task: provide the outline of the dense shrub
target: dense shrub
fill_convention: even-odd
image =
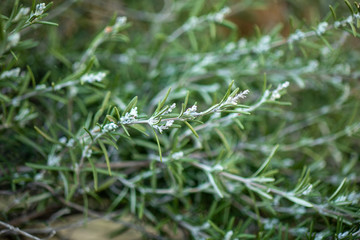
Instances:
[[[60,230],[77,224],[53,225],[54,221],[81,212],[88,221],[100,218],[122,223],[113,236],[121,234],[128,228],[135,228],[147,239],[360,239],[359,142],[359,48],[357,28],[360,24],[359,5],[346,1],[324,11],[322,4],[307,6],[313,14],[309,17],[296,1],[281,2],[273,6],[262,1],[125,1],[121,3],[114,1],[69,1],[50,3],[7,1],[2,3],[0,23],[0,156],[1,238],[26,237],[33,239],[55,237]],[[274,7],[280,10],[279,24],[263,24]],[[284,14],[285,10],[293,14],[291,18]],[[37,227],[43,222],[48,227]]]

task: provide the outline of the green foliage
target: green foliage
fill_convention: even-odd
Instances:
[[[0,195],[6,206],[1,206],[0,225],[13,231],[0,231],[0,236],[19,235],[34,239],[56,235],[65,226],[57,227],[52,221],[81,211],[87,219],[102,218],[123,224],[125,229],[134,227],[147,239],[173,239],[175,235],[196,239],[359,239],[360,233],[359,148],[359,55],[358,46],[360,15],[358,7],[349,1],[329,8],[328,15],[305,21],[292,17],[292,26],[275,26],[269,31],[253,26],[255,35],[242,36],[240,20],[243,12],[272,7],[261,1],[165,1],[162,10],[145,1],[130,1],[124,11],[128,17],[113,15],[113,8],[105,16],[115,16],[100,24],[102,29],[92,29],[100,22],[88,22],[83,18],[76,18],[78,9],[93,11],[87,4],[69,0],[59,4],[33,2],[31,6],[19,1],[7,1],[1,10],[0,23]],[[20,230],[34,228],[39,221],[46,222],[47,229]],[[111,237],[125,232],[120,227]],[[77,29],[65,29],[68,24]],[[125,220],[130,214],[135,220]],[[288,27],[290,35],[283,33]],[[143,224],[150,226],[150,232]]]

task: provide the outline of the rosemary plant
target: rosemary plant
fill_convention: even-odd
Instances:
[[[87,222],[101,218],[119,224],[116,232],[104,232],[103,237],[125,235],[127,229],[134,229],[145,239],[360,239],[359,138],[359,38],[360,14],[358,4],[349,1],[329,7],[329,13],[307,21],[295,16],[284,27],[278,25],[267,31],[254,26],[254,35],[244,36],[236,24],[242,13],[261,7],[270,8],[265,1],[159,1],[160,9],[148,1],[124,2],[114,14],[116,2],[102,3],[105,10],[99,10],[98,2],[66,0],[56,4],[15,0],[2,3],[0,19],[0,227],[0,239],[47,239],[60,237],[62,229],[75,227],[79,222],[59,223],[80,212]],[[94,20],[79,17],[81,12],[114,17]],[[321,6],[311,6],[320,13]],[[44,222],[47,227],[38,227]]]

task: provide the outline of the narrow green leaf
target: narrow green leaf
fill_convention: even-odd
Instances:
[[[190,93],[191,92],[187,91],[184,103],[185,106],[184,106],[186,109],[188,102]],[[184,110],[185,110],[185,109],[184,108]]]
[[[36,86],[36,83],[34,75],[30,67],[30,66],[27,65],[26,67],[27,67],[28,72],[30,76],[30,78],[32,82],[33,88],[37,87]]]
[[[46,21],[37,21],[36,23],[42,24],[45,25],[56,26],[57,27],[60,25],[58,23]]]
[[[64,173],[65,172],[60,171],[59,174],[63,182],[64,187],[64,191],[65,199],[68,198],[69,194],[69,183],[67,178]]]
[[[102,182],[100,186],[99,185],[97,191],[99,192],[107,189],[112,186],[113,186],[113,184],[117,181],[118,181],[116,177],[111,177],[113,178],[108,178],[106,181]]]
[[[98,144],[99,142],[100,147],[102,150],[103,151],[106,162],[108,168],[108,172],[111,177],[112,174],[111,173],[110,162],[107,151],[105,146],[101,140],[98,140]]]
[[[232,86],[233,86],[234,80],[232,80],[232,81],[229,85],[226,93],[223,98],[220,102],[221,103],[225,101],[229,96],[230,95]]]
[[[5,95],[4,95],[0,93],[0,101],[6,102],[10,102],[10,98]]]
[[[58,123],[54,124],[59,128],[65,133],[72,138],[74,138],[75,141],[76,138],[72,132],[71,131],[60,124]],[[69,123],[68,124],[69,126]],[[71,124],[70,125],[71,127]]]
[[[221,235],[225,235],[225,232],[221,229],[213,222],[210,220],[208,220],[208,222],[214,230],[221,234]]]
[[[306,167],[304,167],[301,175],[299,179],[296,187],[296,188],[292,191],[296,193],[300,191],[301,192],[303,188],[307,186],[309,184],[310,180],[310,172],[308,168]]]
[[[232,22],[227,20],[223,20],[221,23],[219,22],[216,23],[224,26],[232,30],[236,30],[237,28],[236,24]]]
[[[105,110],[111,95],[111,91],[108,91],[106,94],[102,103],[101,109]]]
[[[160,143],[156,132],[154,128],[152,128],[153,131],[155,136],[158,148],[158,150],[161,163],[162,161],[162,155]]]
[[[252,191],[265,198],[271,200],[274,198],[269,194],[265,192],[258,188],[251,186],[253,185],[247,184],[246,186]]]
[[[188,31],[187,34],[188,37],[192,48],[195,52],[198,51],[198,45],[195,35],[193,31]]]
[[[128,126],[138,131],[147,136],[148,136],[150,135],[146,132],[146,128],[140,124],[133,124]]]
[[[330,4],[329,7],[331,11],[332,15],[334,19],[335,22],[337,18],[336,17],[336,13],[334,9]]]
[[[352,31],[352,32],[355,38],[357,35],[356,29],[353,23],[352,22],[348,23],[350,24]]]
[[[230,146],[225,136],[219,129],[215,128],[215,131],[220,138],[224,145],[227,151],[230,152],[231,150]]]
[[[41,135],[46,139],[49,141],[57,144],[59,142],[48,135],[38,128],[39,127],[34,126],[34,129]]]
[[[210,183],[213,187],[215,191],[220,198],[223,198],[224,197],[222,193],[216,183],[214,178],[212,174],[208,172],[206,172],[206,174],[208,178]]]
[[[15,138],[23,143],[28,145],[32,147],[38,152],[45,158],[47,157],[45,156],[47,156],[43,150],[43,147],[37,144],[36,141],[34,141],[30,139],[24,135],[20,135],[20,134],[16,136],[14,136]]]
[[[135,214],[136,206],[136,192],[135,188],[131,188],[130,193],[130,209],[132,214]]]
[[[117,139],[112,135],[114,134],[107,134],[109,135],[105,135],[102,137],[106,139],[106,141],[104,141],[104,144],[112,145],[116,150],[118,150],[118,146],[116,145]]]
[[[114,117],[110,115],[106,115],[106,118],[111,122],[116,123],[117,121]]]
[[[39,164],[29,163],[25,163],[25,165],[31,168],[35,169],[39,169],[53,171],[74,171],[71,168],[62,166],[51,166]]]
[[[94,139],[91,133],[88,129],[84,127],[83,129],[86,131],[92,140],[93,142],[94,140]]]
[[[267,77],[266,72],[264,72],[263,79],[263,93],[266,91],[267,87]]]
[[[98,177],[96,168],[93,161],[92,161],[91,157],[89,158],[88,159],[90,164],[93,172],[94,184],[94,188],[96,192],[98,189]]]
[[[236,113],[240,114],[251,115],[251,113],[250,112],[246,112],[241,110],[221,110],[221,112],[230,113]],[[230,106],[232,106],[231,104]]]
[[[138,218],[141,219],[143,218],[143,216],[145,205],[145,199],[144,195],[141,195],[141,200],[138,213]]]
[[[129,188],[124,188],[121,192],[115,199],[111,204],[107,211],[107,213],[113,212],[113,211],[124,198],[126,195],[127,197],[127,195]]]
[[[187,91],[184,103],[182,103],[181,111],[179,115],[178,114],[178,118],[182,117],[182,116],[186,109],[188,103],[189,95],[189,91]]]
[[[205,1],[203,0],[197,0],[199,1],[195,1],[194,4],[190,10],[190,12],[189,16],[197,16],[202,13],[200,12],[203,10]]]
[[[209,24],[209,28],[211,39],[215,39],[216,37],[216,24],[215,26],[214,22],[210,22]]]
[[[123,116],[128,112],[134,107],[136,106],[138,98],[136,95],[130,102],[125,109],[122,115]]]
[[[194,128],[186,121],[183,122],[187,125],[187,126],[193,133],[198,139],[199,137],[199,136],[196,132]]]
[[[266,170],[266,169],[270,163],[271,160],[279,146],[280,145],[276,145],[272,150],[270,154],[266,160],[265,161],[252,176],[253,177],[255,177],[259,175]]]
[[[154,151],[158,150],[158,145],[152,142],[140,139],[133,139],[133,141],[136,145],[144,147],[151,150],[155,150]]]
[[[6,31],[5,31],[3,23],[3,20],[0,16],[0,42],[4,42],[5,36]]]
[[[239,119],[235,118],[234,120],[237,125],[238,125],[241,130],[244,130],[245,129],[244,126]]]
[[[355,13],[353,9],[352,6],[348,0],[344,0],[345,2],[352,14],[356,14]]]
[[[256,239],[256,235],[251,234],[241,233],[242,234],[238,234],[237,237],[239,239]]]
[[[156,111],[155,109],[155,113],[158,113],[164,105],[170,93],[171,89],[172,88],[169,88],[165,96],[162,101],[160,101],[158,105]]]
[[[305,207],[313,207],[313,203],[312,205],[311,203],[307,201],[294,196],[286,195],[285,197],[289,200],[299,205],[301,205]]]
[[[123,124],[120,124],[126,134],[126,135],[130,137],[130,135],[126,128]]]
[[[339,186],[333,194],[329,197],[329,201],[331,201],[335,199],[339,194],[345,185],[345,184],[347,180],[347,178],[344,178],[340,185]]]
[[[319,36],[320,38],[326,45],[330,50],[333,50],[333,48],[329,42],[321,35]]]
[[[121,119],[120,113],[117,107],[114,107],[115,113],[118,120],[119,122]]]

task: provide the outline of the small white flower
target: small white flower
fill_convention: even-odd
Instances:
[[[180,152],[176,152],[172,154],[172,158],[176,160],[181,159],[184,155],[184,154],[181,150]]]
[[[90,158],[92,155],[92,151],[93,150],[89,149],[85,152],[84,150],[83,154],[86,158]]]
[[[270,46],[271,41],[271,37],[267,35],[265,36],[263,36],[260,40],[256,47],[253,48],[253,51],[256,53],[262,53],[268,51],[270,49],[271,45]]]
[[[305,38],[305,34],[300,30],[298,29],[294,32],[296,33],[291,34],[288,39],[289,44],[290,43],[294,43],[292,42],[297,41]]]
[[[81,81],[84,82],[92,83],[95,82],[100,82],[105,78],[106,74],[107,73],[102,72],[98,72],[97,74],[92,73],[90,74],[86,74],[81,77]]]
[[[347,200],[347,197],[343,195],[338,197],[335,199],[335,202],[343,202]]]
[[[172,112],[173,110],[174,108],[175,110],[176,104],[177,103],[173,103],[162,115],[164,115]]]
[[[351,192],[348,196],[347,199],[352,202],[353,205],[358,204],[358,203],[360,200],[360,194],[355,192]]]
[[[20,35],[17,31],[16,33],[14,33],[10,35],[9,34],[8,40],[10,47],[14,47],[15,46],[19,43],[20,39]]]
[[[324,240],[325,238],[329,233],[328,229],[327,231],[316,233],[314,240]]]
[[[21,108],[20,112],[15,116],[14,120],[19,121],[20,121],[26,118],[26,117],[30,112],[31,111],[27,108]]]
[[[193,28],[198,24],[199,20],[197,17],[192,16],[193,17],[188,18],[190,19],[181,27],[185,30],[183,31],[187,31]]]
[[[148,118],[148,123],[150,126],[154,126],[154,124],[155,124],[159,121],[157,119],[151,118],[149,120]]]
[[[184,114],[189,115],[192,113],[196,113],[197,109],[197,106],[194,104],[192,107],[187,109],[184,113]]]
[[[15,68],[13,69],[12,69],[8,71],[3,72],[0,76],[0,80],[1,79],[7,78],[18,77],[20,73],[20,68]]]
[[[114,123],[108,123],[110,124],[106,124],[103,128],[103,132],[108,132],[116,130],[118,127],[119,126]]]
[[[289,82],[287,81],[283,83],[278,85],[278,86],[272,93],[270,99],[271,100],[273,101],[280,98],[281,97],[280,92],[282,90],[288,87],[289,86]]]
[[[238,47],[239,49],[246,48],[247,44],[247,39],[243,38],[241,38],[238,42]]]
[[[229,43],[225,46],[224,51],[229,53],[234,51],[236,47],[236,46],[234,42],[231,42]]]
[[[20,8],[19,13],[18,14],[23,16],[27,15],[30,11],[30,8],[28,7],[24,7],[26,8]]]
[[[127,112],[124,117],[121,117],[120,120],[122,124],[129,124],[133,122],[138,115],[137,108],[137,107],[130,109],[130,112]]]
[[[138,116],[137,107],[133,108],[132,108],[129,114],[129,115],[134,117],[135,118]]]
[[[353,23],[353,17],[351,16],[349,16],[343,21],[349,24]]]
[[[264,223],[264,228],[267,230],[272,229],[277,225],[279,224],[279,220],[275,218],[273,219],[264,219],[263,225]]]
[[[328,25],[328,23],[326,22],[322,22],[317,26],[316,33],[319,35],[321,35],[325,33],[327,29]]]
[[[44,11],[46,6],[45,7],[45,3],[39,3],[41,4],[37,4],[36,7],[35,11],[34,16],[41,16],[39,15],[43,14]]]
[[[71,140],[70,138],[66,145],[68,147],[73,147],[75,143],[75,141],[72,137]]]
[[[18,21],[21,17],[25,16],[30,12],[30,8],[26,7],[27,8],[20,8],[19,12],[18,13],[14,19],[14,21]]]
[[[312,190],[313,186],[311,183],[302,193],[302,195],[308,195]]]
[[[230,240],[233,235],[233,231],[231,230],[227,232],[224,237],[224,240]]]
[[[44,176],[44,172],[41,172],[35,175],[35,180],[38,181],[42,180]]]
[[[118,29],[124,25],[125,25],[127,21],[127,17],[125,16],[120,16],[122,17],[117,17],[116,21],[113,27],[116,29]]]
[[[170,127],[171,127],[174,122],[174,120],[170,120],[166,122],[165,127],[169,128]]]
[[[214,171],[223,171],[224,170],[223,166],[222,166],[219,164],[215,165],[214,168],[213,166],[211,170]]]
[[[65,137],[61,137],[59,140],[59,141],[61,144],[65,144],[67,142],[67,138]]]
[[[14,106],[19,106],[20,102],[20,100],[17,96],[16,98],[12,99],[11,104]]]
[[[36,86],[35,89],[36,90],[41,90],[46,89],[46,85],[44,84],[40,84]]]
[[[229,7],[226,7],[222,9],[218,12],[214,14],[208,16],[208,19],[211,20],[218,22],[223,22],[225,15],[229,14],[231,11]]]
[[[127,22],[127,17],[125,16],[120,16],[122,17],[117,17],[116,22],[116,24],[123,25]]]
[[[345,231],[347,232],[339,233],[337,237],[339,238],[337,239],[343,239],[349,236],[349,231]]]
[[[148,123],[153,127],[153,128],[158,130],[161,134],[164,130],[169,129],[169,127],[171,127],[174,122],[174,120],[169,120],[167,121],[166,121],[165,125],[156,125]]]
[[[50,154],[48,157],[47,165],[50,166],[58,166],[60,162],[61,158],[58,156],[54,154]]]
[[[251,91],[247,90],[245,90],[232,97],[228,97],[228,98],[225,103],[226,104],[231,104],[235,105],[241,100],[239,99],[243,99],[247,97],[247,94]]]

